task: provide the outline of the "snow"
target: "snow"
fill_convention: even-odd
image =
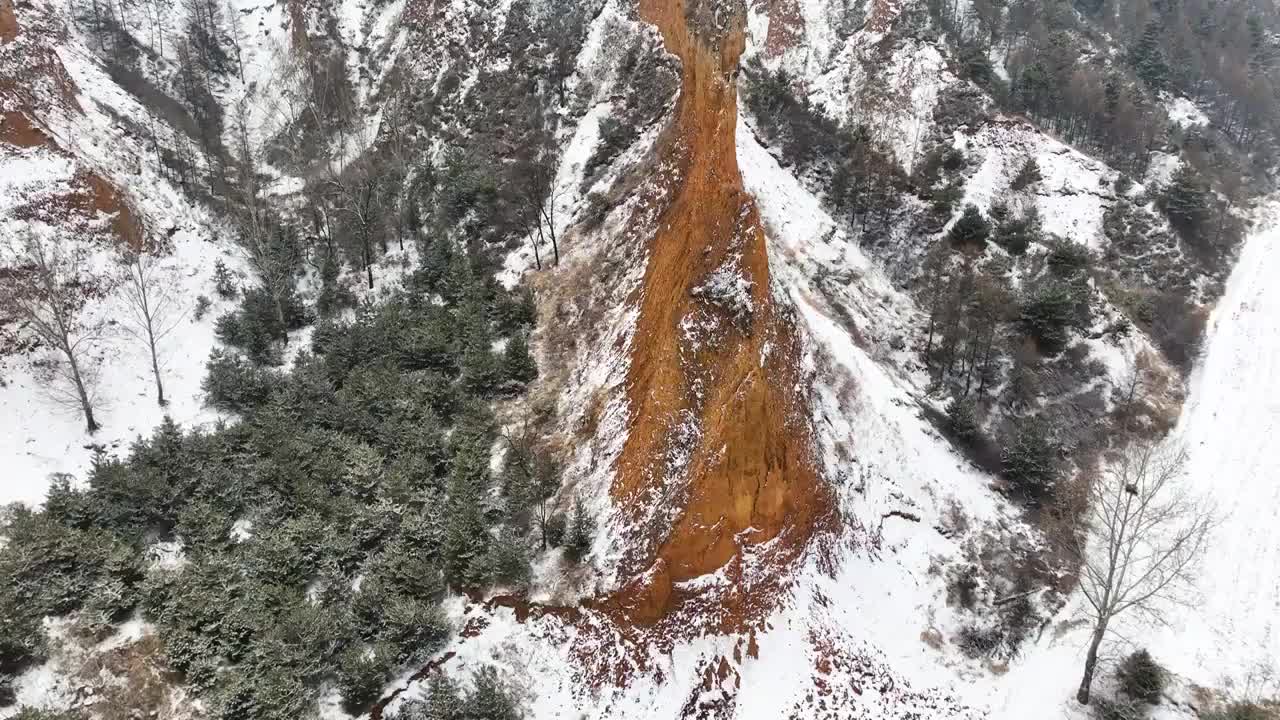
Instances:
[[[1280,203],[1273,202],[1262,214],[1258,230],[1248,238],[1207,331],[1207,350],[1192,378],[1191,391],[1175,434],[1184,441],[1189,453],[1188,476],[1195,487],[1214,498],[1220,524],[1213,530],[1199,586],[1199,601],[1171,619],[1171,627],[1155,636],[1153,653],[1177,672],[1209,687],[1229,683],[1241,689],[1261,670],[1280,671],[1280,527],[1275,520],[1280,510],[1280,486],[1275,471],[1280,465],[1280,453],[1274,441],[1280,434],[1280,287],[1274,281],[1280,271]]]
[[[168,251],[152,260],[156,269],[173,280],[177,325],[159,346],[168,407],[157,406],[145,347],[125,333],[121,321],[130,314],[119,291],[89,305],[85,314],[106,324],[106,333],[87,350],[100,381],[95,411],[102,430],[90,438],[78,413],[51,401],[48,385],[33,364],[41,358],[37,355],[0,358],[0,453],[7,470],[0,482],[0,504],[17,501],[35,505],[43,499],[50,473],[69,473],[83,480],[96,446],[111,452],[125,452],[133,439],[150,434],[166,415],[186,427],[216,420],[219,415],[203,407],[200,388],[206,359],[214,341],[214,321],[230,304],[217,300],[202,320],[192,314],[199,294],[215,298],[212,281],[214,263],[221,258],[234,272],[244,265],[211,240],[224,234],[207,211],[192,204],[163,174],[151,149],[118,121],[117,116],[145,123],[149,112],[110,79],[88,50],[72,37],[54,48],[81,94],[82,114],[48,110],[45,119],[58,148],[2,149],[0,157],[0,235],[7,239],[26,229],[68,243],[93,242],[83,228],[66,226],[59,217],[18,221],[20,204],[66,193],[76,172],[88,169],[105,177],[123,192],[131,209],[153,235],[167,238]],[[109,245],[94,247],[93,266],[120,273]],[[101,227],[103,217],[89,223]]]
[[[954,142],[978,166],[966,184],[964,204],[972,203],[985,210],[998,201],[1014,204],[1032,204],[1038,209],[1045,232],[1076,241],[1097,250],[1104,241],[1103,222],[1105,212],[1115,202],[1114,185],[1116,173],[1101,163],[1039,132],[1030,125],[1008,119],[1000,119],[971,133],[957,132]],[[1028,158],[1035,158],[1043,179],[1018,193],[1010,190],[1010,183]]]
[[[220,252],[209,242],[187,237],[178,241],[173,255],[163,262],[181,276],[180,303],[186,315],[159,347],[168,406],[162,408],[156,403],[154,383],[145,346],[119,330],[110,332],[90,349],[100,380],[94,412],[103,429],[91,437],[85,431],[84,422],[77,409],[67,409],[50,397],[48,385],[31,364],[33,357],[5,358],[5,386],[0,387],[0,454],[6,461],[5,479],[0,482],[0,504],[18,501],[34,505],[42,501],[51,473],[69,473],[83,480],[97,445],[113,452],[126,452],[130,441],[149,434],[166,416],[187,428],[216,420],[220,415],[204,407],[200,386],[204,376],[204,364],[213,345],[214,320],[223,309],[220,302],[199,322],[190,314],[196,294],[212,294],[212,267]],[[88,309],[90,313],[105,319],[123,317],[127,311],[118,295]]]
[[[1168,101],[1165,107],[1170,121],[1174,124],[1185,128],[1209,125],[1210,121],[1206,114],[1189,99],[1181,96]]]
[[[1153,152],[1150,163],[1143,181],[1146,185],[1156,188],[1160,188],[1169,184],[1182,162],[1178,155],[1159,152]]]

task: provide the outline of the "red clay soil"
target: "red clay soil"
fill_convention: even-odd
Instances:
[[[633,623],[654,624],[691,599],[675,585],[729,566],[773,539],[766,559],[777,571],[797,557],[833,507],[815,468],[803,377],[797,363],[802,352],[788,312],[776,306],[771,294],[765,238],[753,200],[743,189],[735,148],[737,65],[744,46],[745,13],[739,12],[724,30],[692,30],[699,8],[689,11],[684,0],[641,0],[641,17],[659,27],[667,48],[682,60],[682,91],[672,126],[667,129],[658,151],[681,169],[650,245],[627,385],[633,418],[612,489],[614,500],[641,528],[641,538],[629,544],[623,567],[636,578],[614,599]],[[752,311],[746,319],[697,295],[711,273],[729,270],[749,282]],[[685,321],[699,323],[710,340],[697,346],[686,337]],[[746,619],[740,608],[725,608],[722,625],[733,626]],[[673,524],[661,510],[679,508]]]
[[[40,129],[34,125],[24,112],[12,111],[5,111],[0,114],[0,141],[19,148],[26,148],[52,146],[52,139]]]
[[[13,41],[17,36],[19,30],[15,11],[12,0],[0,0],[0,43],[5,43]]]
[[[765,55],[771,58],[779,56],[799,43],[802,38],[804,23],[800,8],[800,0],[770,0],[768,8],[769,23],[765,44]]]

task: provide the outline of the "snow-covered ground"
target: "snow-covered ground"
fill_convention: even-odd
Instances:
[[[120,278],[123,274],[112,243],[95,243],[95,232],[104,228],[106,219],[53,210],[28,218],[22,206],[42,201],[58,209],[57,199],[82,184],[79,175],[91,171],[120,191],[122,201],[150,238],[167,240],[166,251],[152,263],[173,289],[170,321],[177,324],[159,346],[168,407],[159,408],[144,346],[126,332],[129,307],[118,290],[87,305],[85,315],[104,326],[100,338],[88,345],[89,364],[99,380],[95,413],[102,429],[91,438],[77,409],[67,410],[50,397],[50,384],[33,363],[41,359],[38,353],[0,358],[0,505],[16,501],[34,504],[43,499],[51,473],[70,473],[82,481],[96,446],[124,453],[133,439],[148,435],[166,414],[185,426],[212,420],[217,415],[203,407],[200,389],[206,359],[214,340],[213,321],[232,304],[218,301],[211,282],[215,263],[220,257],[234,271],[243,269],[244,260],[229,252],[230,233],[211,213],[187,196],[164,171],[151,145],[121,120],[126,117],[145,126],[165,126],[144,105],[114,82],[82,40],[73,33],[47,38],[76,90],[79,111],[68,111],[51,102],[31,107],[53,142],[29,148],[0,147],[0,242],[33,232],[59,243],[87,244],[92,249],[92,263],[98,271]],[[194,317],[198,296],[207,295],[215,302],[201,320]]]
[[[110,451],[127,452],[129,442],[140,436],[148,436],[166,414],[185,427],[216,419],[216,412],[204,408],[200,387],[213,337],[214,319],[231,306],[217,303],[201,321],[194,318],[195,297],[202,292],[214,297],[210,275],[219,252],[217,246],[181,232],[173,254],[158,265],[175,279],[174,329],[160,344],[160,358],[168,406],[159,408],[145,346],[126,333],[122,324],[109,325],[101,341],[93,345],[89,353],[99,381],[95,414],[103,429],[91,437],[85,431],[84,421],[77,408],[68,408],[51,397],[50,385],[31,365],[36,355],[4,358],[4,386],[0,388],[0,460],[5,464],[0,476],[0,505],[16,501],[35,505],[42,501],[52,473],[70,473],[82,481],[93,455],[93,444]],[[125,318],[130,312],[119,294],[89,309],[90,314],[106,319]]]
[[[1158,634],[1153,651],[1176,671],[1206,686],[1232,685],[1239,691],[1275,693],[1280,687],[1258,688],[1266,675],[1280,671],[1280,495],[1280,449],[1275,442],[1280,435],[1280,283],[1280,206],[1280,202],[1265,209],[1257,232],[1248,238],[1208,330],[1207,351],[1193,377],[1191,391],[1176,432],[1189,449],[1188,477],[1198,491],[1212,497],[1220,522],[1213,532],[1194,605],[1179,613],[1170,628]]]

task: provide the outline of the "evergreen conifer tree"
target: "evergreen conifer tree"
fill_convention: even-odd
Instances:
[[[1210,192],[1191,165],[1184,163],[1174,175],[1161,200],[1161,204],[1173,225],[1185,234],[1195,234],[1210,217]]]
[[[498,670],[490,665],[480,669],[473,678],[474,688],[466,697],[466,717],[475,720],[520,720],[521,714],[518,710],[515,703],[498,674]]]
[[[958,247],[970,246],[980,248],[984,247],[990,235],[990,224],[975,205],[967,205],[960,219],[954,224],[948,234],[948,238],[952,245]]]
[[[490,487],[489,464],[491,442],[482,437],[473,436],[462,440],[455,453],[449,482],[443,548],[445,577],[453,587],[474,588],[483,585],[488,576],[487,555],[490,539],[484,516],[484,505]]]
[[[1157,91],[1164,89],[1168,81],[1169,69],[1162,48],[1162,29],[1158,21],[1152,21],[1147,24],[1141,37],[1130,53],[1130,60],[1137,74],[1148,86]]]
[[[574,562],[580,562],[590,551],[595,531],[594,519],[590,516],[580,498],[575,498],[572,520],[569,526],[565,540],[566,556]]]
[[[426,703],[425,714],[421,720],[458,720],[462,717],[463,703],[462,698],[456,684],[449,678],[441,673],[432,676],[429,686],[429,693]]]
[[[502,374],[507,380],[521,384],[527,384],[538,376],[538,368],[530,352],[527,341],[522,333],[517,332],[509,340],[504,350],[502,360]]]
[[[500,381],[501,369],[492,348],[493,342],[486,305],[474,294],[460,309],[460,321],[464,329],[462,360],[462,384],[467,391],[477,395],[486,396],[494,393]]]

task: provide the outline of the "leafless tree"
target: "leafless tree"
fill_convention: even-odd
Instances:
[[[329,199],[338,215],[346,220],[359,246],[362,266],[367,278],[368,289],[372,290],[374,286],[373,266],[374,258],[374,240],[379,234],[379,225],[382,221],[382,179],[371,162],[363,161],[348,166],[341,171],[333,170],[326,181]]]
[[[526,506],[533,514],[533,519],[537,524],[543,551],[549,547],[550,524],[554,509],[553,500],[560,485],[560,468],[544,448],[539,447],[527,423],[517,432],[504,431],[501,436],[508,443],[510,450],[505,461],[512,464],[513,475],[519,487],[510,489],[516,502]]]
[[[173,277],[141,252],[127,251],[121,256],[126,269],[122,291],[129,313],[124,326],[127,332],[147,348],[156,386],[158,405],[167,406],[162,378],[159,347],[164,340],[177,326],[183,316]]]
[[[228,1],[226,10],[229,25],[228,30],[228,34],[236,59],[239,78],[242,83],[244,82],[243,47],[243,34],[240,24],[239,13],[235,7]]]
[[[4,249],[6,254],[3,280],[0,284],[0,314],[17,322],[53,350],[56,360],[50,367],[53,379],[48,388],[53,399],[70,407],[77,407],[83,415],[89,433],[95,433],[100,427],[94,416],[93,397],[94,378],[86,357],[87,345],[101,335],[103,324],[89,319],[84,312],[87,299],[102,292],[103,281],[90,271],[88,252],[82,245],[46,239],[29,232],[21,236],[9,238]]]
[[[555,166],[545,155],[540,159],[522,162],[518,179],[521,186],[517,193],[521,208],[521,217],[525,227],[531,227],[535,230],[536,238],[531,234],[536,256],[540,244],[549,240],[553,251],[553,265],[558,266],[559,260],[558,239],[556,233],[556,202],[559,196],[555,188]],[[541,267],[540,258],[537,266]]]
[[[1118,615],[1142,615],[1158,622],[1167,603],[1185,603],[1214,518],[1209,506],[1191,495],[1181,482],[1187,459],[1186,450],[1177,444],[1137,442],[1124,450],[1108,471],[1089,488],[1089,508],[1071,541],[1071,551],[1081,561],[1080,582],[1093,631],[1076,700],[1087,705],[1100,647]]]

